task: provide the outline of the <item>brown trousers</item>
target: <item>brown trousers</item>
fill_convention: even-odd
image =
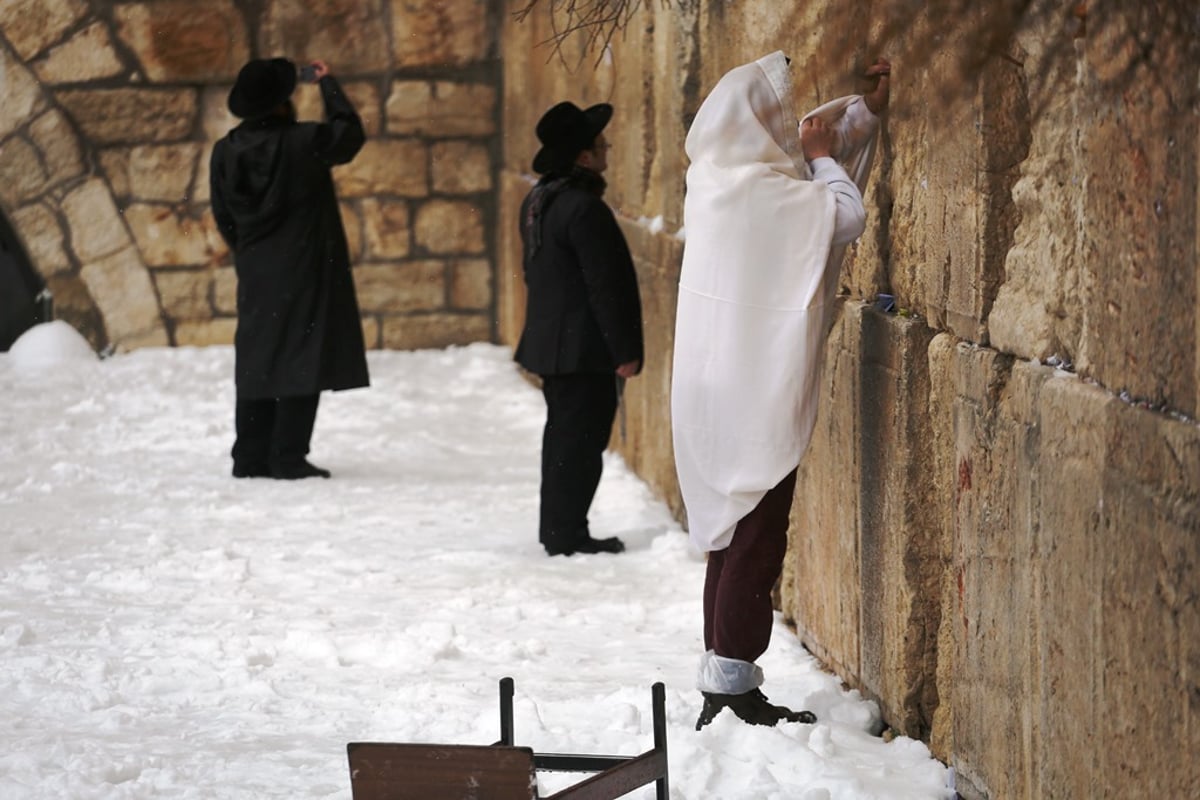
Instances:
[[[767,493],[753,510],[738,522],[729,548],[709,553],[703,601],[705,647],[721,657],[753,662],[765,652],[769,643],[774,619],[771,593],[781,572],[787,545],[787,532],[796,479],[794,470]]]

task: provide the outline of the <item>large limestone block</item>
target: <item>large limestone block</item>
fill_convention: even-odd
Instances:
[[[1098,582],[1090,599],[1099,606],[1100,638],[1094,642],[1097,685],[1104,690],[1096,718],[1105,733],[1095,780],[1106,783],[1111,775],[1123,776],[1112,796],[1191,797],[1200,789],[1200,764],[1194,756],[1200,744],[1200,608],[1196,601],[1200,594],[1200,426],[1120,403],[1111,403],[1106,424],[1108,459],[1100,484],[1102,505],[1093,508],[1098,518],[1095,565]]]
[[[204,225],[201,220],[185,215],[172,206],[146,203],[134,203],[125,210],[125,216],[146,265],[154,267],[168,267],[208,264],[212,259],[213,255]]]
[[[934,332],[917,320],[882,314],[859,304],[843,305],[843,324],[860,324],[861,363],[855,377],[861,384],[858,393],[860,404],[856,409],[822,408],[823,413],[857,414],[859,430],[858,510],[861,593],[861,679],[864,688],[879,699],[890,724],[906,735],[921,739],[928,736],[938,702],[936,683],[937,634],[942,610],[938,590],[944,565],[940,502],[948,488],[926,466],[931,458],[931,421],[927,411],[930,389],[927,353]]]
[[[61,38],[65,33],[89,13],[88,3],[84,0],[7,0],[0,4],[0,29],[21,58],[26,61],[30,60],[47,47]],[[7,96],[1,91],[0,96]]]
[[[213,309],[210,300],[213,282],[212,270],[206,269],[185,269],[153,272],[153,279],[159,295],[163,312],[172,320],[207,320],[213,316]]]
[[[362,213],[366,247],[366,258],[380,260],[402,258],[408,256],[412,250],[408,203],[401,200],[377,199],[370,198],[362,201]]]
[[[416,135],[439,137],[490,136],[497,130],[496,107],[496,88],[485,83],[459,83],[448,81],[394,81],[385,105],[387,128],[391,134]]]
[[[407,350],[437,348],[491,341],[492,326],[489,317],[483,313],[433,313],[382,317],[380,334],[381,348],[395,350]]]
[[[102,153],[102,161],[116,194],[144,202],[180,203],[188,201],[202,155],[202,147],[199,143],[189,142],[169,145],[141,145],[130,148],[113,148]]]
[[[0,143],[0,202],[9,207],[17,206],[35,198],[49,188],[50,177],[42,163],[37,149],[25,138],[14,136]]]
[[[199,321],[184,321],[177,324],[174,329],[174,344],[179,347],[190,346],[201,347],[233,345],[237,327],[237,320],[229,317],[219,317],[208,320]]]
[[[121,3],[113,9],[121,40],[137,57],[146,76],[152,82],[200,82],[234,78],[250,54],[245,18],[231,0],[211,0],[198,4],[190,0],[157,0],[153,2]]]
[[[98,179],[91,179],[69,193],[62,201],[61,207],[68,223],[69,241],[79,261],[86,265],[91,262],[109,256],[118,251],[126,251],[131,243],[125,223],[105,183]]]
[[[97,308],[95,300],[90,293],[85,282],[77,272],[61,272],[56,274],[46,276],[46,285],[53,295],[55,318],[66,321],[86,338],[94,350],[99,351],[106,347],[109,343],[103,320]]]
[[[490,309],[493,301],[492,282],[492,263],[486,259],[461,259],[452,262],[449,269],[448,295],[450,308],[457,310],[485,311]]]
[[[109,89],[77,89],[58,91],[57,98],[79,125],[84,134],[98,144],[130,144],[181,141],[189,136],[196,121],[198,101],[195,91],[188,89],[113,88]]]
[[[491,4],[483,0],[452,0],[440,3],[417,2],[413,0],[391,0],[392,38],[394,43],[396,64],[401,68],[418,67],[459,67],[484,60],[489,54],[492,47]]]
[[[43,203],[34,203],[16,210],[10,217],[13,228],[21,239],[26,253],[40,276],[47,277],[67,272],[72,268],[65,245],[64,232],[57,216],[50,207]]]
[[[42,82],[48,84],[79,83],[112,77],[122,73],[124,67],[114,48],[106,27],[98,21],[74,35],[66,42],[51,49],[46,56],[33,64],[35,71]]]
[[[367,313],[388,313],[439,310],[445,308],[446,294],[446,264],[439,260],[422,260],[394,265],[379,265],[365,264],[354,268],[354,277],[360,308]]]
[[[212,144],[224,136],[241,121],[228,110],[228,96],[232,88],[232,82],[228,85],[220,87],[206,87],[201,91],[200,102],[201,125],[203,130],[205,142],[209,145],[206,149],[206,160]]]
[[[224,316],[237,316],[237,276],[234,268],[225,266],[214,269],[213,274],[213,308],[217,315]]]
[[[359,115],[368,139],[374,138],[381,133],[382,123],[382,107],[381,92],[377,83],[373,82],[347,80],[337,76],[345,94]],[[292,98],[297,110],[297,118],[303,121],[322,121],[324,117],[324,107],[319,87],[309,84],[299,84]]]
[[[955,716],[952,738],[956,767],[977,786],[985,786],[994,797],[1023,797],[1030,778],[1029,750],[1032,649],[1036,640],[1036,529],[1040,509],[1038,448],[1041,427],[1036,404],[1042,386],[1053,376],[1053,369],[1013,364],[1011,357],[965,343],[957,347],[938,393],[949,394],[954,437],[946,509],[952,535],[949,564],[954,595],[947,626],[952,638],[939,643],[952,665],[952,679],[939,687],[941,698]],[[986,727],[976,724],[982,716],[990,720]]]
[[[856,305],[845,304],[835,322],[827,345],[821,384],[822,403],[808,449],[801,460],[792,511],[780,602],[784,616],[792,622],[805,645],[833,670],[855,684],[861,674],[862,563],[860,558],[858,478],[863,470],[859,408],[863,407],[860,354],[862,346],[861,309]]]
[[[526,175],[503,170],[500,175],[497,200],[498,214],[495,237],[496,269],[496,318],[500,341],[516,348],[524,323],[524,312],[526,297],[523,269],[523,247],[520,239],[518,218],[520,204],[533,185]]]
[[[0,144],[7,137],[27,122],[30,117],[46,105],[46,101],[36,77],[19,61],[15,60],[7,48],[0,48],[0,97],[4,98],[4,113],[0,115]]]
[[[149,275],[133,247],[128,247],[84,264],[81,275],[103,318],[110,342],[120,349],[125,350],[143,346],[164,346],[168,344],[168,337],[162,320],[157,297]]]
[[[266,0],[259,39],[259,52],[267,56],[282,56],[298,61],[313,59],[324,59],[336,74],[384,71],[389,67],[388,44],[381,0]]]
[[[339,196],[346,198],[379,195],[391,195],[403,197],[423,197],[429,192],[429,171],[427,146],[417,139],[378,139],[368,141],[351,163],[334,168],[334,176]]]
[[[458,195],[486,192],[492,188],[492,166],[490,152],[485,144],[469,141],[452,140],[433,143],[430,150],[432,169],[432,188],[435,193]]]
[[[485,249],[485,235],[482,210],[474,203],[435,199],[422,204],[416,212],[413,228],[415,243],[429,253],[444,255],[474,255],[483,253]]]
[[[30,123],[29,135],[41,154],[41,161],[46,170],[47,182],[52,185],[58,185],[84,175],[85,166],[78,138],[64,115],[55,109],[40,116]]]

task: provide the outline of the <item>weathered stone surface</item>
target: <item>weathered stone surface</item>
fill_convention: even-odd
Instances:
[[[200,103],[201,125],[204,133],[206,161],[211,149],[211,145],[224,136],[241,122],[228,109],[228,96],[232,88],[232,82],[228,85],[217,87],[207,87],[201,92]]]
[[[80,146],[76,135],[63,114],[56,110],[51,110],[35,119],[29,126],[29,135],[41,154],[41,161],[46,171],[46,180],[49,185],[55,186],[84,175],[85,167]]]
[[[80,274],[103,317],[109,340],[120,349],[131,349],[141,346],[168,345],[168,338],[161,317],[158,301],[150,277],[133,247],[128,247],[85,263]]]
[[[63,200],[61,206],[66,218],[70,244],[79,260],[85,265],[120,251],[127,254],[131,243],[125,223],[106,185],[100,179],[91,179],[68,194]],[[114,312],[102,310],[106,315],[106,324],[112,329],[108,315]]]
[[[438,260],[423,260],[392,265],[360,265],[354,269],[354,278],[360,306],[367,313],[385,313],[438,310],[444,308],[446,297],[445,263]]]
[[[235,269],[231,267],[220,267],[213,270],[213,306],[216,313],[222,316],[237,316],[237,278]]]
[[[487,57],[491,48],[493,35],[490,26],[490,8],[486,0],[458,0],[454,2],[434,4],[413,2],[409,0],[393,0],[391,4],[392,32],[397,65],[402,67],[460,66],[483,60]]]
[[[420,206],[416,213],[414,225],[414,237],[418,246],[428,252],[436,254],[478,254],[483,252],[485,247],[483,223],[481,210],[473,203],[441,200],[432,200]]]
[[[63,230],[57,217],[49,206],[43,203],[35,203],[18,209],[11,215],[12,227],[19,232],[25,252],[38,273],[44,277],[56,275],[71,270],[71,264],[65,246]]]
[[[487,314],[463,314],[435,313],[380,317],[380,341],[383,349],[404,350],[438,348],[490,340],[491,324]]]
[[[94,350],[98,351],[104,348],[109,342],[102,318],[90,293],[82,278],[77,273],[63,272],[54,275],[46,276],[46,285],[53,295],[54,310],[55,318],[65,321],[78,331],[86,338]]]
[[[186,346],[205,347],[217,345],[233,345],[237,327],[236,319],[225,317],[219,317],[204,321],[182,321],[175,326],[173,339],[176,346]]]
[[[372,316],[364,316],[362,320],[362,327],[365,347],[368,349],[382,349],[381,336],[381,326],[378,319]]]
[[[40,80],[46,84],[76,83],[106,78],[120,74],[124,68],[114,49],[106,27],[98,21],[74,35],[66,42],[51,49],[44,58],[34,63],[34,69]]]
[[[339,202],[339,210],[346,238],[351,261],[355,262],[363,259],[365,237],[363,231],[364,225],[359,203]]]
[[[163,312],[170,318],[177,320],[209,320],[213,315],[213,309],[210,300],[213,278],[212,270],[202,268],[189,270],[159,270],[151,273],[159,295]]]
[[[449,277],[449,303],[451,308],[457,310],[489,310],[493,295],[491,262],[485,259],[464,259],[451,262]]]
[[[200,4],[187,0],[157,0],[153,2],[122,3],[113,9],[121,40],[135,53],[147,78],[153,82],[189,82],[231,79],[249,58],[248,35],[244,19],[231,0],[211,0]]]
[[[202,222],[183,215],[171,206],[141,203],[133,203],[125,210],[124,214],[145,264],[154,267],[163,267],[208,264],[213,256]]]
[[[432,168],[432,184],[434,192],[446,194],[469,194],[489,191],[492,187],[492,167],[490,154],[486,145],[476,142],[453,140],[434,143],[430,149]]]
[[[395,81],[385,104],[388,131],[393,134],[411,134],[446,137],[463,136],[487,136],[496,132],[496,90],[488,84],[470,83],[411,81]]]
[[[19,205],[39,195],[48,188],[49,177],[41,163],[37,149],[24,138],[15,136],[0,143],[0,202],[10,207]]]
[[[4,98],[4,114],[0,114],[0,142],[23,125],[35,113],[45,105],[45,99],[36,78],[24,65],[13,59],[7,49],[0,48],[0,97]]]
[[[408,206],[407,201],[366,199],[362,203],[366,248],[366,258],[380,260],[402,258],[411,253],[411,241]]]
[[[84,134],[99,144],[133,144],[178,141],[185,139],[193,128],[197,115],[197,96],[193,90],[118,88],[114,89],[66,90],[57,93],[57,98],[79,125]]]
[[[117,160],[105,160],[106,166],[112,166],[114,170],[124,167],[124,175],[110,176],[115,192],[120,184],[126,191],[118,193],[138,201],[176,203],[188,201],[202,155],[202,147],[199,143],[190,142],[172,145],[156,145],[136,146],[128,149],[121,165]]]
[[[376,137],[381,134],[382,114],[382,105],[381,94],[378,83],[348,80],[339,77],[338,79],[347,97],[354,106],[363,123],[364,129],[369,139]],[[297,110],[297,118],[304,121],[322,121],[324,116],[323,102],[319,88],[308,84],[298,84],[292,98]]]
[[[388,47],[381,0],[325,0],[315,3],[304,0],[266,0],[259,41],[261,54],[288,56],[294,60],[323,59],[329,63],[335,74],[380,71],[389,67]]]
[[[22,59],[30,60],[47,47],[60,39],[66,31],[87,15],[89,10],[86,0],[11,0],[0,4],[0,29]],[[8,96],[3,91],[0,96]]]
[[[428,192],[429,185],[428,152],[425,144],[415,139],[390,140],[382,139],[368,141],[352,162],[335,168],[334,176],[339,195],[345,198],[375,195],[410,197],[422,197]]]

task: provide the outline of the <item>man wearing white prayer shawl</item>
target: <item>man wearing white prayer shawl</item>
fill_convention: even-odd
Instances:
[[[750,724],[774,725],[781,721],[814,722],[814,715],[771,704],[759,690],[764,674],[754,662],[768,647],[773,620],[771,591],[781,571],[798,464],[808,445],[817,412],[819,377],[843,252],[865,229],[864,189],[872,159],[880,117],[888,101],[890,64],[881,58],[866,73],[877,85],[868,95],[838,98],[811,112],[798,126],[792,110],[788,58],[779,51],[726,73],[702,104],[685,140],[689,161],[683,224],[687,235],[679,287],[671,402],[674,454],[692,542],[709,555],[703,601],[705,646],[697,681],[704,698],[698,731],[726,707]]]

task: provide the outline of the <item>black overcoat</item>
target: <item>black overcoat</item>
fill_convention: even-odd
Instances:
[[[569,186],[555,195],[541,214],[541,242],[533,250],[527,217],[532,194],[523,203],[520,217],[525,248],[524,271],[527,293],[525,325],[515,355],[517,362],[536,375],[554,375],[593,372],[613,372],[618,365],[644,359],[641,305],[636,273],[627,243],[610,208],[597,193],[578,186]]]
[[[326,113],[324,122],[299,122],[281,117],[247,120],[215,144],[210,162],[211,202],[217,226],[233,252],[237,276],[238,325],[235,340],[237,393],[240,398],[286,397],[367,386],[368,376],[363,336],[347,244],[330,167],[351,161],[366,141],[361,120],[333,77],[326,76],[319,82]]]

